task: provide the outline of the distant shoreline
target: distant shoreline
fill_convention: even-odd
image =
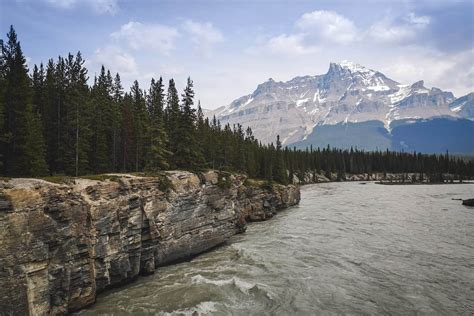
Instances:
[[[439,182],[431,183],[427,182],[422,183],[416,182],[403,182],[405,183],[399,182],[387,182],[377,181],[376,184],[385,185],[444,185],[463,184],[474,184],[474,182],[468,182],[470,181],[462,182]]]

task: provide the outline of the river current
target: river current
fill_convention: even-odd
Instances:
[[[323,315],[331,314],[470,315],[474,315],[474,208],[464,207],[456,198],[474,198],[474,185],[386,185],[350,183],[330,183],[303,186],[301,205],[282,211],[270,221],[250,224],[246,233],[232,237],[229,243],[197,257],[190,261],[161,268],[152,276],[141,278],[132,284],[99,296],[98,302],[89,309],[82,311],[81,315]]]

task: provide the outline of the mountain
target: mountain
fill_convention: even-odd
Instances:
[[[459,98],[450,104],[450,109],[457,114],[462,117],[469,119],[474,120],[474,92]]]
[[[393,128],[397,127],[397,135],[409,135],[401,131],[410,125],[413,130],[413,124],[425,127],[448,129],[463,119],[468,119],[463,123],[468,132],[474,131],[474,92],[457,100],[452,93],[436,88],[426,88],[422,80],[409,85],[399,83],[379,72],[351,62],[344,61],[340,63],[331,63],[328,72],[322,75],[297,77],[287,82],[277,82],[271,79],[259,85],[253,93],[239,98],[228,105],[206,113],[210,117],[215,116],[224,124],[240,124],[251,127],[256,137],[265,143],[273,142],[279,134],[284,145],[303,147],[311,145],[320,147],[329,145],[345,148],[356,145],[369,150],[376,149],[386,149],[413,148],[402,145],[410,141],[394,137]],[[456,150],[474,152],[474,144],[465,141],[466,146],[456,146]],[[422,123],[437,118],[436,124],[428,125]],[[438,146],[428,146],[427,151]],[[461,139],[468,135],[456,135]],[[449,144],[443,144],[449,150]]]

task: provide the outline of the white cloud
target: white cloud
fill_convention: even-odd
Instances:
[[[187,20],[182,25],[183,29],[191,36],[191,40],[199,51],[206,57],[210,57],[212,54],[212,48],[214,44],[221,42],[224,40],[223,34],[209,22],[203,23],[195,22],[191,20]]]
[[[179,35],[178,31],[174,28],[159,24],[144,24],[132,21],[121,26],[120,30],[111,34],[111,37],[115,40],[123,42],[131,48],[135,50],[147,49],[156,51],[165,55],[168,55],[175,46],[175,40]]]
[[[271,37],[265,42],[257,46],[246,49],[246,52],[254,53],[267,52],[289,56],[297,56],[317,53],[323,45],[341,44],[342,45],[349,44],[359,39],[358,34],[358,30],[352,21],[335,12],[322,10],[320,11],[315,11],[303,14],[296,22],[296,32],[289,34],[282,34]]]
[[[127,76],[133,76],[138,74],[138,69],[137,64],[133,56],[125,52],[116,46],[105,46],[107,47],[100,48],[95,51],[93,56],[90,62],[94,69],[100,69],[99,67],[102,65],[111,70],[113,73],[118,72],[122,75]]]
[[[283,34],[271,38],[266,42],[262,45],[246,49],[246,52],[254,55],[258,55],[262,52],[269,52],[273,54],[279,55],[283,55],[292,57],[310,54],[317,52],[320,49],[316,46],[309,46],[304,43],[304,34]]]
[[[72,9],[78,7],[76,6],[84,5],[90,8],[98,14],[109,14],[114,15],[119,9],[118,5],[117,0],[42,0],[53,6],[62,9]]]
[[[395,47],[407,44],[417,44],[416,40],[420,37],[431,22],[431,18],[427,16],[419,16],[412,12],[403,16],[388,16],[377,21],[365,28],[357,27],[352,20],[333,11],[318,10],[303,14],[295,23],[294,33],[275,35],[254,47],[247,48],[245,52],[278,54],[290,56],[313,55],[332,48],[342,52],[341,46],[350,46],[352,51],[355,47],[362,48],[370,47],[372,51],[376,46],[387,45]]]
[[[305,37],[312,38],[316,40],[323,40],[336,43],[345,44],[355,41],[358,35],[358,30],[352,21],[337,13],[332,11],[326,11],[322,10],[303,14],[301,18],[296,22],[296,26],[305,34]]]
[[[374,23],[368,31],[368,36],[373,39],[380,42],[397,44],[402,43],[407,43],[414,40],[420,36],[422,32],[430,24],[430,17],[426,16],[417,16],[413,13],[411,13],[399,20],[388,17]]]
[[[403,83],[409,84],[419,80],[424,80],[427,87],[434,86],[446,91],[451,91],[458,97],[474,91],[474,49],[470,49],[452,54],[450,53],[442,53],[438,51],[421,47],[410,47],[408,48],[400,47],[382,60],[377,69],[389,77]]]

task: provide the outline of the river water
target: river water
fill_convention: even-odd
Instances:
[[[455,314],[474,315],[474,208],[462,206],[460,201],[451,199],[474,197],[474,185],[425,185],[387,186],[370,183],[363,185],[356,183],[330,183],[303,186],[301,205],[282,211],[270,221],[250,224],[246,233],[233,237],[228,244],[197,257],[192,261],[161,268],[152,276],[142,278],[128,286],[100,296],[97,303],[80,315],[250,315],[378,314],[414,315]]]

